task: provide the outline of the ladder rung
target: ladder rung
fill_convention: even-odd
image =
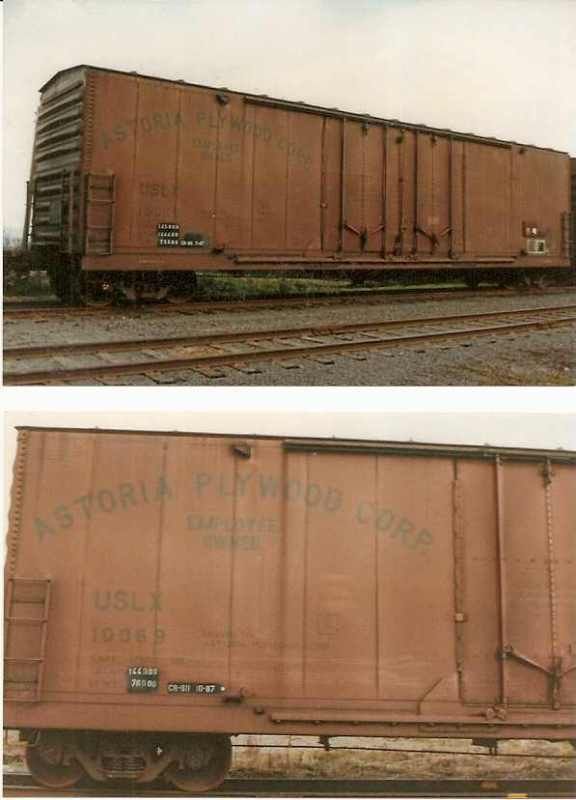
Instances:
[[[23,689],[18,692],[18,695],[13,695],[9,698],[21,703],[37,703],[40,699],[36,688],[33,698],[26,696],[27,697],[20,696],[20,692],[29,692],[33,690],[29,690]],[[10,690],[15,692],[19,690],[17,690]]]
[[[38,702],[41,696],[46,659],[47,624],[52,590],[51,580],[44,578],[26,578],[14,577],[9,580],[8,600],[5,609],[5,624],[7,639],[5,646],[10,654],[4,657],[6,689],[5,697],[28,702]],[[35,642],[34,651],[39,652],[37,657],[17,657],[17,652],[22,650],[22,643],[15,641],[13,626],[31,626]],[[42,607],[42,617],[15,616],[15,606],[21,604]],[[24,676],[17,676],[17,672],[26,672]],[[10,685],[24,687],[11,689]],[[17,598],[19,594],[24,595],[22,599]],[[40,591],[35,587],[42,587]]]
[[[16,600],[14,604],[16,605],[35,606],[43,606],[45,602],[45,598],[37,600]],[[5,616],[5,620],[9,617]],[[16,619],[19,617],[14,617],[12,618]]]
[[[21,685],[37,686],[38,682],[37,680],[32,681],[26,680],[21,680],[11,679],[9,678],[4,680],[7,685],[11,683]]]
[[[21,599],[16,599],[14,602],[19,605],[39,605],[43,604],[44,600],[43,598],[41,599],[32,599],[25,598]]]

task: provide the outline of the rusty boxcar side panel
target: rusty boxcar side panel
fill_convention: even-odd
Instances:
[[[6,727],[135,730],[436,735],[438,724],[454,735],[574,737],[576,592],[574,583],[575,454],[272,438],[25,429],[19,435],[6,569],[5,722]],[[129,692],[128,668],[137,666],[159,668],[159,686],[150,692]],[[173,693],[171,685],[200,683],[224,687],[215,697]]]
[[[258,96],[90,67],[79,67],[59,73],[42,88],[41,116],[61,82],[80,76],[82,84],[82,131],[70,128],[76,155],[82,154],[81,164],[55,161],[54,214],[49,240],[65,253],[81,255],[84,270],[186,270],[321,266],[336,269],[383,266],[411,269],[430,267],[568,267],[569,156],[555,151]],[[47,244],[43,199],[37,185],[34,196],[33,245]],[[38,124],[32,184],[40,174],[40,158],[47,157],[44,128]],[[58,147],[69,144],[62,121],[55,118]],[[57,218],[56,205],[67,213],[69,194],[74,210],[70,220]]]

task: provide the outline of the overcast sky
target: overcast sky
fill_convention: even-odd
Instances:
[[[542,413],[397,413],[358,408],[356,412],[300,410],[296,413],[277,411],[222,410],[211,411],[206,408],[198,412],[139,412],[136,405],[132,411],[59,413],[51,411],[11,412],[6,416],[11,442],[15,425],[62,427],[98,427],[103,428],[209,432],[244,434],[325,437],[424,442],[523,447],[576,449],[576,428],[574,415],[563,413],[552,414]]]
[[[39,87],[57,71],[81,62],[298,100],[542,145],[576,153],[576,0],[5,0],[5,225],[20,233]]]

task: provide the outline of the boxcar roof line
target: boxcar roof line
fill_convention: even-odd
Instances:
[[[299,437],[276,435],[267,435],[248,433],[216,433],[192,431],[120,429],[36,426],[16,426],[19,431],[69,432],[76,433],[122,435],[151,435],[177,437],[227,438],[233,440],[245,438],[260,440],[283,441],[285,449],[293,451],[326,452],[350,452],[370,454],[405,454],[429,456],[462,457],[482,459],[498,456],[512,460],[549,460],[576,463],[576,451],[566,450],[560,448],[552,449],[501,447],[486,445],[441,444],[425,442],[378,440],[361,440],[341,438],[311,437]]]
[[[215,87],[191,82],[180,79],[172,79],[142,74],[135,71],[130,71],[114,69],[85,64],[80,64],[57,71],[38,91],[43,92],[58,78],[65,73],[79,69],[87,69],[125,75],[143,79],[188,86],[216,91],[222,91],[293,110],[299,110],[306,113],[318,113],[324,115],[342,118],[348,118],[398,127],[409,130],[428,132],[432,134],[480,142],[497,146],[509,146],[513,145],[566,154],[566,151],[487,136],[482,136],[467,132],[460,132],[445,128],[438,128],[418,123],[410,123],[394,119],[379,117],[364,113],[346,111],[336,108],[329,108],[299,101],[291,101],[260,94],[228,89],[227,87]]]

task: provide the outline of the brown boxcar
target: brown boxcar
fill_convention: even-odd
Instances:
[[[19,431],[6,564],[5,726],[25,732],[31,771],[50,787],[74,783],[84,771],[99,780],[121,776],[147,782],[162,772],[179,787],[196,791],[221,782],[230,760],[230,734],[255,733],[502,738],[576,739],[576,576],[575,572],[576,452],[244,436],[24,428]]]
[[[48,268],[55,290],[63,297],[109,300],[117,289],[133,296],[185,295],[193,288],[195,271],[213,270],[302,269],[381,271],[394,278],[408,271],[462,276],[473,284],[488,273],[519,277],[570,266],[570,159],[564,152],[245,93],[79,65],[59,72],[41,88],[24,234],[40,264]]]
[[[571,217],[572,221],[571,232],[571,247],[572,267],[576,268],[576,158],[571,158],[571,193],[572,213]]]
[[[147,782],[162,773],[180,788],[200,791],[222,781],[230,760],[230,734],[245,733],[461,737],[494,740],[509,738],[576,739],[576,575],[573,562],[576,513],[575,452],[243,436],[22,428],[19,433],[6,564],[4,726],[25,731],[29,768],[48,786],[72,785],[85,772],[99,780],[120,776]]]

